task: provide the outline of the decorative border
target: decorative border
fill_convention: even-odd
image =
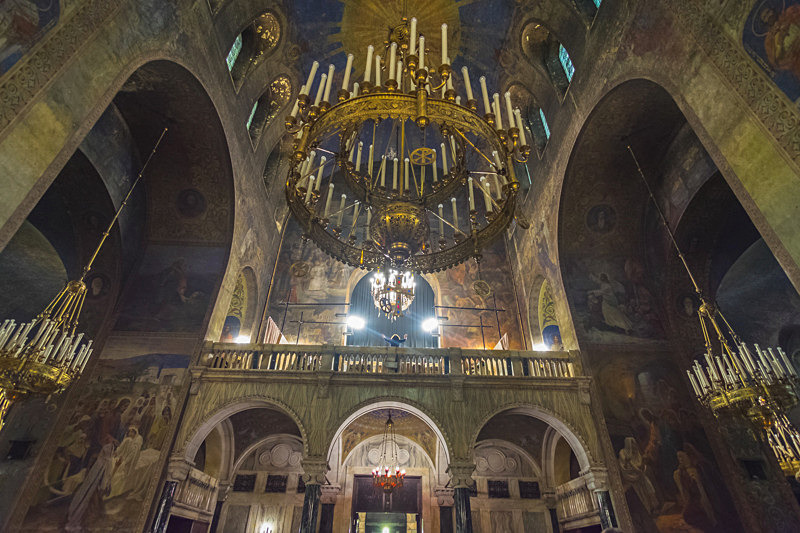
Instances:
[[[696,0],[671,0],[676,15],[694,36],[697,43],[734,89],[744,100],[759,120],[795,165],[800,167],[800,109],[785,96],[746,54],[742,46],[728,37],[709,15],[702,4]]]
[[[0,80],[0,132],[6,129],[61,70],[65,68],[71,58],[90,38],[123,4],[117,0],[85,0],[80,7],[74,10],[71,17],[59,25],[45,37],[42,43],[24,56],[16,66]]]

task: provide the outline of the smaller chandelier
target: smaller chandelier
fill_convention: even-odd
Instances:
[[[388,269],[388,277],[379,270],[372,276],[370,289],[374,304],[388,319],[393,320],[403,316],[403,312],[409,307],[415,296],[414,290],[416,285],[413,274],[409,271],[399,272],[393,269]]]
[[[400,468],[398,462],[398,446],[396,440],[391,413],[389,414],[385,427],[381,450],[379,466],[372,470],[373,480],[373,485],[381,489],[384,493],[389,494],[395,489],[403,486],[404,479],[406,474],[404,469]]]

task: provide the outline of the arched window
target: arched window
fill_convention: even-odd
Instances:
[[[242,81],[253,68],[270,52],[276,48],[281,36],[281,27],[278,19],[272,12],[265,12],[257,17],[237,36],[228,53],[226,61],[237,88],[241,86]]]
[[[565,47],[561,44],[559,44],[558,53],[559,60],[561,64],[568,81],[571,82],[574,75],[575,69],[568,52]]]
[[[272,81],[267,89],[264,93],[254,104],[249,115],[246,126],[252,139],[256,141],[269,123],[275,118],[281,109],[290,100],[292,92],[292,85],[290,79],[286,76],[280,76]]]
[[[528,120],[530,129],[532,133],[535,145],[540,154],[544,149],[549,140],[551,133],[545,114],[542,108],[537,106],[535,104],[530,106],[528,112]]]
[[[378,312],[373,300],[370,289],[372,275],[368,274],[361,279],[354,288],[351,296],[349,313],[364,319],[366,323],[364,327],[356,332],[348,339],[347,344],[355,346],[388,346],[383,337],[389,338],[396,334],[402,338],[408,334],[407,340],[401,346],[415,348],[438,348],[438,338],[422,327],[423,321],[435,316],[435,302],[434,291],[422,276],[414,275],[416,286],[414,299],[402,317],[392,322]]]
[[[542,108],[539,108],[539,117],[545,136],[545,140],[549,140],[551,133],[544,113]]]
[[[597,8],[599,8],[601,4],[602,0],[593,0],[594,3]]]

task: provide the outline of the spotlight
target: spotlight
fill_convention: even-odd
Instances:
[[[241,344],[246,344],[250,343],[250,336],[248,335],[240,335],[236,337],[235,342]]]
[[[426,331],[430,333],[434,332],[438,327],[439,323],[436,317],[431,317],[426,319],[422,323],[422,328]]]
[[[532,351],[547,351],[550,349],[543,343],[537,343],[532,346]]]
[[[358,316],[352,315],[347,317],[346,322],[347,326],[348,326],[353,330],[359,330],[365,327],[365,320]]]

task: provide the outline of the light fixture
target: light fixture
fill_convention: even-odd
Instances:
[[[769,445],[786,475],[796,475],[800,470],[800,434],[787,418],[786,413],[799,403],[800,378],[781,347],[762,349],[755,343],[752,351],[738,336],[719,310],[702,293],[656,200],[632,149],[627,146],[657,212],[688,275],[700,302],[698,314],[706,350],[700,361],[695,360],[687,375],[697,399],[718,418],[728,417],[743,419],[754,427],[757,436]],[[712,339],[715,335],[719,347],[716,351]]]
[[[414,298],[416,283],[411,272],[399,272],[393,269],[387,269],[387,276],[380,270],[375,272],[370,281],[370,291],[375,307],[389,319],[394,320],[403,316],[403,312],[408,309]]]
[[[482,113],[474,96],[467,66],[461,69],[465,100],[456,92],[447,45],[447,24],[441,25],[441,40],[428,39],[428,45],[437,45],[440,56],[427,49],[425,36],[417,33],[417,18],[387,21],[393,29],[384,48],[367,47],[364,78],[350,84],[354,55],[349,53],[339,92],[331,96],[335,68],[332,64],[317,78],[319,63],[315,61],[285,125],[294,136],[293,156],[285,191],[290,210],[308,237],[327,254],[348,265],[374,270],[384,268],[423,273],[443,270],[480,255],[482,249],[501,236],[514,217],[518,188],[513,164],[526,161],[530,152],[519,109],[513,109],[510,93],[489,95],[485,77],[480,78]],[[310,91],[316,83],[315,98]]]
[[[14,402],[29,396],[49,396],[62,392],[81,375],[92,353],[92,340],[84,339],[84,334],[76,332],[87,289],[85,280],[99,252],[166,133],[168,128],[164,128],[159,138],[104,233],[79,278],[68,282],[43,311],[29,322],[17,325],[14,319],[5,319],[0,327],[0,429],[4,423],[8,410]]]
[[[250,342],[250,336],[248,335],[238,335],[235,340],[234,342],[240,344],[246,344]]]
[[[374,486],[380,488],[385,493],[390,494],[394,489],[402,487],[406,473],[405,470],[400,468],[398,461],[398,455],[399,449],[394,431],[394,424],[391,417],[390,411],[385,426],[380,455],[379,464],[372,472]]]
[[[346,323],[349,328],[353,330],[359,330],[364,328],[366,324],[365,320],[361,317],[353,315],[349,315],[346,320]]]
[[[439,320],[435,317],[431,317],[426,319],[422,323],[422,329],[428,332],[431,333],[437,329],[439,325]]]

